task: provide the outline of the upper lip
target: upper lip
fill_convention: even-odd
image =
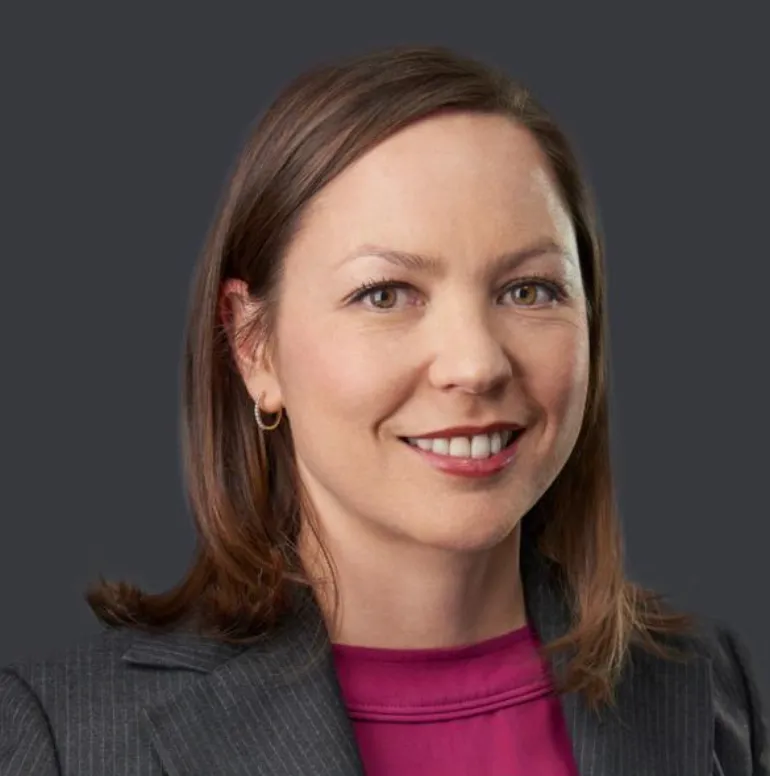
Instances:
[[[420,438],[425,439],[459,437],[469,437],[503,431],[514,431],[524,429],[523,425],[507,422],[496,422],[482,426],[460,426],[448,428],[437,431],[412,435],[408,438]]]

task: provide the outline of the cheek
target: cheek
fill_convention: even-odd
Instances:
[[[379,406],[386,405],[395,388],[397,368],[393,359],[396,355],[373,345],[372,338],[364,336],[349,327],[330,329],[317,321],[313,325],[295,318],[293,323],[285,325],[279,335],[279,376],[288,412],[305,415],[308,409],[349,417],[376,414]]]
[[[541,339],[537,347],[531,349],[528,360],[528,372],[531,395],[546,416],[560,424],[566,432],[581,421],[587,395],[589,376],[589,342],[587,330],[582,327],[568,325],[553,331],[547,339]]]

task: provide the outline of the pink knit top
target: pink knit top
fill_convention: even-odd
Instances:
[[[528,626],[471,646],[438,649],[396,650],[333,644],[333,653],[341,687],[367,776],[578,776],[558,697],[553,692],[547,665],[536,652],[538,643],[534,631]]]

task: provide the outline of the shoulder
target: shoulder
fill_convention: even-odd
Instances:
[[[770,776],[770,743],[766,714],[753,668],[752,658],[743,640],[732,627],[715,618],[700,616],[696,618],[696,629],[693,635],[674,644],[707,660],[710,666],[712,715],[714,724],[714,753],[725,774],[744,773],[760,776]]]
[[[96,635],[78,640],[67,647],[40,659],[18,661],[3,668],[1,673],[6,683],[20,682],[36,694],[47,709],[66,699],[84,702],[99,692],[107,692],[115,699],[137,695],[157,695],[164,687],[166,672],[147,670],[154,668],[170,669],[167,680],[178,690],[183,679],[179,675],[207,672],[236,652],[237,648],[191,632],[169,631],[150,633],[136,629],[107,627]]]
[[[105,628],[97,634],[77,640],[61,649],[45,654],[41,657],[21,659],[2,667],[2,676],[13,675],[41,689],[52,683],[70,680],[76,677],[98,673],[99,669],[117,661],[137,636],[135,632],[122,628]]]
[[[752,773],[770,775],[770,744],[766,714],[754,673],[750,654],[745,644],[736,632],[725,624],[712,621],[707,628],[707,636],[703,639],[712,663],[713,695],[715,722],[715,749],[725,763],[747,756],[754,769]]]
[[[60,774],[60,751],[55,741],[59,736],[55,726],[61,715],[69,715],[72,699],[98,676],[108,673],[105,669],[121,651],[121,646],[126,642],[127,634],[116,631],[109,631],[82,641],[58,653],[38,660],[22,660],[4,667],[0,671],[0,772],[14,776],[29,773]]]
[[[106,629],[99,634],[76,641],[65,648],[41,658],[22,660],[4,667],[0,674],[6,692],[13,692],[12,688],[21,688],[36,698],[41,708],[51,715],[55,715],[59,707],[68,706],[71,713],[73,707],[89,702],[104,693],[109,693],[113,701],[119,701],[122,696],[141,691],[142,676],[129,671],[123,660],[123,656],[141,635],[128,629]]]
[[[111,761],[124,761],[126,746],[140,759],[143,748],[149,756],[149,742],[145,741],[141,721],[142,709],[162,701],[199,676],[200,672],[218,659],[217,647],[207,640],[191,635],[160,634],[156,636],[125,628],[109,628],[96,635],[76,642],[66,648],[41,659],[19,661],[0,669],[0,774],[58,774],[61,759],[63,772],[69,772],[65,762],[93,761],[94,753],[86,750],[92,746]],[[95,774],[112,772],[103,762],[102,771],[96,766]],[[173,670],[157,670],[161,663]]]

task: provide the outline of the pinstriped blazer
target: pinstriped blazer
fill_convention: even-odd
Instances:
[[[362,776],[363,770],[336,680],[326,629],[311,596],[306,596],[293,617],[269,639],[248,647],[227,645],[189,633],[148,634],[117,628],[78,643],[52,659],[12,665],[0,673],[0,776],[267,776]],[[674,663],[636,651],[618,686],[616,708],[593,713],[578,694],[563,694],[561,701],[579,771],[584,776],[770,776],[767,729],[745,651],[729,629],[704,624],[686,663]],[[546,561],[533,553],[522,554],[522,574],[530,623],[543,641],[559,636],[568,627],[568,612]]]

